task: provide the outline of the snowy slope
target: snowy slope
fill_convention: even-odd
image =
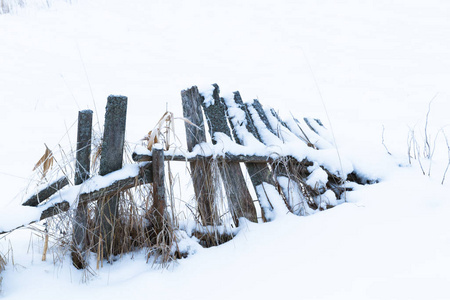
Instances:
[[[450,234],[449,177],[444,185],[440,184],[448,159],[447,146],[442,134],[438,135],[430,177],[423,176],[417,161],[408,166],[407,149],[408,131],[414,127],[419,143],[423,144],[424,125],[429,103],[433,98],[427,130],[433,141],[441,127],[449,137],[450,107],[450,2],[441,0],[321,1],[220,0],[164,1],[95,1],[79,0],[71,4],[54,1],[50,9],[23,9],[14,14],[0,16],[0,179],[2,190],[1,207],[20,204],[23,190],[28,184],[31,170],[44,151],[44,143],[54,150],[60,144],[68,150],[76,138],[74,126],[78,110],[91,108],[102,123],[106,98],[110,93],[129,96],[127,139],[134,144],[153,127],[167,108],[181,116],[180,91],[187,87],[217,82],[224,93],[239,90],[246,102],[256,98],[286,115],[319,117],[334,132],[339,151],[360,170],[381,178],[381,183],[361,188],[348,194],[348,203],[309,217],[286,216],[266,224],[250,224],[231,242],[212,249],[197,249],[197,253],[166,270],[154,270],[139,253],[102,268],[83,285],[86,274],[72,268],[68,257],[57,253],[46,262],[41,262],[42,241],[24,229],[0,239],[0,251],[14,257],[3,274],[3,296],[7,299],[44,298],[97,298],[103,293],[113,299],[125,297],[175,299],[283,298],[290,299],[450,299]],[[389,157],[382,143],[383,125],[385,144],[393,155]],[[430,161],[422,160],[427,171]],[[176,130],[184,131],[181,121]]]

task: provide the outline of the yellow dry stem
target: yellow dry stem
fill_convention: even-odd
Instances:
[[[42,261],[46,261],[46,255],[48,250],[49,236],[48,234],[45,234],[44,246],[42,258]]]

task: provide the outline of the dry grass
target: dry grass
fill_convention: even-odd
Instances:
[[[2,254],[0,254],[0,293],[2,290],[2,286],[3,276],[2,278],[1,274],[5,269],[7,264],[5,256]]]

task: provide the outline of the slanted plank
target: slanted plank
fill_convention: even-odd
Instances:
[[[218,219],[218,213],[215,204],[216,189],[212,181],[213,175],[211,168],[207,161],[201,159],[196,161],[190,162],[191,175],[192,179],[200,216],[203,225],[215,225]],[[196,145],[206,141],[205,129],[201,105],[203,102],[203,98],[200,94],[196,86],[181,92],[183,111],[183,116],[193,124],[185,123],[186,136],[188,151],[192,151]]]
[[[261,120],[269,131],[275,135],[277,135],[275,131],[271,125],[263,108],[259,100],[255,99],[254,100],[252,104],[251,104],[258,114]]]
[[[243,145],[249,142],[245,140],[245,133],[237,131],[247,131],[261,143],[261,139],[254,125],[247,109],[243,102],[239,92],[234,92],[234,99],[233,97],[234,104],[232,103],[225,102],[228,112],[230,124],[233,130],[233,134],[237,143]],[[252,184],[257,191],[258,187],[265,183],[275,186],[275,182],[267,163],[257,163],[247,162],[245,164],[251,180]],[[258,195],[258,199],[261,207],[264,221],[270,219],[265,217],[269,215],[273,207],[271,203],[263,203],[264,201],[262,195]],[[238,119],[233,110],[234,109],[236,104],[245,114],[245,120]],[[242,127],[245,123],[245,129]]]
[[[230,162],[222,161],[219,166],[221,175],[228,201],[228,205],[235,224],[238,226],[240,217],[244,217],[253,222],[257,222],[257,216],[255,207],[251,196],[248,190],[239,162]],[[220,91],[218,85],[214,84],[213,98],[214,102],[211,104],[207,105],[203,101],[203,110],[204,110],[213,144],[217,144],[216,133],[223,133],[232,138],[230,129],[228,125],[226,114],[226,108],[219,95]]]
[[[277,119],[279,124],[280,124],[284,127],[288,129],[289,129],[286,123],[280,118],[278,114],[275,110],[276,109],[270,108],[270,111],[273,116]]]
[[[306,214],[306,209],[297,209],[300,207],[304,207],[308,205],[313,208],[316,208],[312,197],[309,192],[306,184],[301,176],[304,170],[304,164],[291,157],[283,157],[271,163],[271,167],[275,175],[277,185],[282,192],[286,205],[291,212],[298,212],[301,214]],[[267,116],[259,101],[255,100],[248,109],[250,110],[255,109],[251,115],[254,124],[264,124],[264,126],[255,126],[260,136],[265,135],[264,131],[268,130],[273,133],[273,129]],[[281,120],[276,112],[272,108],[271,113],[278,121],[280,125]],[[278,139],[283,137],[280,131],[277,133]],[[283,177],[287,179],[287,184],[284,184],[284,180],[279,177]],[[284,126],[288,130],[287,124],[283,122]],[[254,113],[255,110],[258,113]]]
[[[30,206],[35,207],[49,198],[57,192],[69,184],[68,178],[64,176],[50,184],[25,201],[22,205],[25,206]]]

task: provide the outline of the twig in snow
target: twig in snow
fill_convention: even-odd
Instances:
[[[383,128],[382,133],[382,144],[385,148],[388,154],[391,155],[392,155],[390,151],[388,149],[384,141],[384,134],[385,128],[383,124],[382,130]]]

